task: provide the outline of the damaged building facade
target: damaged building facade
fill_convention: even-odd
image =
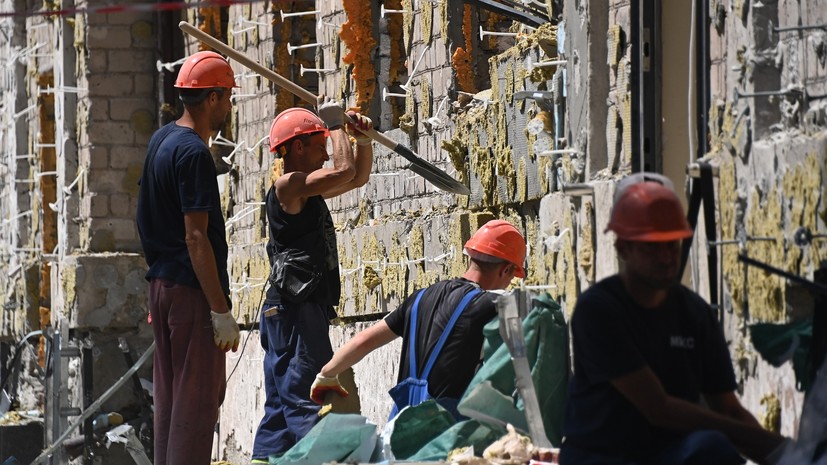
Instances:
[[[523,231],[530,247],[524,286],[530,292],[548,292],[570,314],[581,292],[618,268],[611,234],[604,233],[616,182],[626,174],[647,169],[667,174],[682,193],[700,192],[697,230],[684,281],[716,305],[727,334],[744,404],[769,428],[795,436],[804,400],[798,383],[809,367],[772,366],[755,351],[748,328],[757,323],[812,321],[813,341],[825,339],[824,296],[810,292],[806,281],[824,283],[827,254],[824,194],[827,129],[827,1],[779,1],[554,0],[517,2],[428,0],[346,1],[248,1],[212,3],[61,3],[3,0],[0,4],[0,223],[0,283],[3,410],[32,413],[0,428],[17,428],[33,417],[45,438],[37,449],[49,447],[76,423],[82,423],[69,438],[83,437],[97,415],[115,411],[128,420],[147,418],[150,407],[141,387],[151,384],[151,360],[139,363],[153,343],[147,316],[145,266],[134,220],[139,178],[150,134],[181,111],[171,84],[182,58],[204,46],[177,28],[182,19],[313,93],[334,97],[370,116],[383,133],[469,187],[470,195],[447,194],[411,171],[406,160],[379,144],[368,185],[328,202],[338,230],[343,295],[331,334],[336,347],[393,309],[412,291],[464,271],[462,245],[476,228],[491,218],[508,219]],[[303,101],[231,59],[237,82],[231,120],[212,140],[229,242],[233,313],[242,328],[242,349],[227,356],[228,387],[215,442],[215,458],[240,463],[247,461],[265,400],[257,322],[267,277],[265,195],[280,167],[267,149],[266,137],[274,115]],[[394,384],[399,344],[390,344],[354,366],[363,414],[381,426],[391,407],[386,391]],[[100,463],[132,463],[124,448],[95,449]],[[81,462],[82,457],[62,446],[54,448],[55,463]],[[771,267],[803,279],[798,281],[767,270]],[[121,386],[101,403],[95,403],[117,383]],[[134,376],[121,379],[130,367],[139,366]],[[812,353],[825,353],[815,341]]]

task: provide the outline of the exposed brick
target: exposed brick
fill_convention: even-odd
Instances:
[[[116,193],[109,196],[110,209],[114,217],[132,217],[134,212],[130,211],[130,196],[126,194]]]
[[[126,170],[120,170],[108,169],[105,174],[93,172],[88,177],[89,191],[97,193],[105,193],[120,192],[121,181],[124,177],[126,173]]]
[[[134,241],[138,238],[135,222],[131,214],[125,215],[122,216],[128,216],[128,218],[110,218],[107,222],[110,230],[111,230],[116,241],[123,241],[127,243]],[[125,214],[130,212],[122,212]]]
[[[106,15],[107,23],[113,26],[126,25],[130,26],[138,21],[152,21],[153,13],[139,14],[110,13]],[[138,3],[136,2],[123,2],[126,3]]]
[[[106,122],[99,122],[95,124],[94,132],[95,136],[92,142],[94,143],[107,144],[131,144],[134,139],[134,135],[128,123]]]
[[[106,169],[109,164],[108,155],[109,149],[105,146],[93,146],[89,148],[89,168],[94,171],[95,170],[99,170]]]
[[[129,121],[132,117],[134,112],[140,109],[155,112],[156,102],[152,100],[144,98],[129,98],[112,99],[110,115],[111,119],[115,121]]]
[[[90,55],[100,53],[100,51],[94,49],[128,49],[132,43],[132,39],[131,34],[128,28],[116,27],[112,27],[108,25],[102,25],[98,26],[89,26],[87,33],[87,47],[90,51]]]
[[[156,52],[153,50],[130,49],[128,50],[116,50],[108,51],[109,67],[110,72],[133,72],[137,73],[144,72],[149,68],[154,69]]]
[[[110,117],[109,112],[109,100],[101,98],[92,98],[90,103],[88,112],[89,120],[94,122],[101,121],[109,121]]]
[[[90,197],[90,202],[89,213],[90,217],[97,218],[106,218],[109,214],[109,195],[103,194],[92,194]]]
[[[105,53],[91,53],[88,57],[86,61],[90,74],[104,73],[108,71],[108,62],[107,57]]]
[[[134,96],[154,96],[155,92],[155,87],[156,79],[153,75],[138,74],[134,76]]]
[[[133,78],[131,74],[127,73],[110,74],[106,74],[94,74],[89,76],[89,89],[90,94],[102,97],[116,97],[133,95]]]

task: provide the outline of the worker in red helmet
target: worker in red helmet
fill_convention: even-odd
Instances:
[[[335,307],[340,301],[340,282],[336,235],[332,218],[325,200],[361,187],[368,181],[373,159],[371,140],[365,133],[372,129],[372,120],[356,112],[345,113],[336,101],[319,102],[318,114],[303,108],[286,109],[274,118],[269,135],[269,147],[274,156],[283,158],[283,174],[276,179],[266,196],[266,207],[269,230],[267,249],[272,271],[260,319],[260,339],[265,354],[263,362],[266,397],[263,416],[255,436],[252,458],[254,463],[268,463],[269,457],[285,453],[318,422],[319,407],[308,398],[315,373],[333,356],[329,336],[329,321],[336,317]],[[327,151],[327,141],[331,140],[332,156]],[[351,137],[355,140],[356,150],[352,148]],[[332,166],[325,165],[332,157]]]
[[[214,52],[202,51],[187,58],[179,71],[176,83],[184,109],[183,116],[157,130],[150,140],[140,184],[137,209],[137,227],[149,269],[145,277],[150,281],[149,306],[155,343],[153,384],[154,392],[154,464],[159,465],[210,464],[215,423],[225,391],[225,351],[238,349],[239,328],[232,314],[227,266],[228,249],[215,166],[207,144],[210,135],[222,127],[231,108],[231,91],[236,86],[232,69],[226,59]]]
[[[391,417],[405,407],[432,398],[460,420],[457,405],[479,366],[483,339],[483,327],[497,316],[495,300],[501,290],[505,289],[515,277],[525,278],[526,243],[522,234],[508,221],[492,220],[483,225],[464,245],[464,254],[470,258],[463,277],[441,281],[413,293],[396,309],[379,322],[361,332],[336,351],[332,359],[319,371],[311,390],[311,399],[322,404],[327,392],[331,391],[343,396],[349,395],[339,382],[338,375],[359,361],[368,353],[402,336],[402,350],[400,356],[398,383],[390,392],[392,400]]]
[[[787,443],[782,436],[765,430],[741,404],[735,392],[737,384],[729,351],[715,311],[699,296],[679,283],[681,241],[693,235],[680,202],[667,179],[657,174],[637,173],[624,179],[618,185],[607,230],[616,234],[615,246],[620,263],[620,272],[595,284],[579,296],[571,321],[574,372],[568,392],[560,460],[561,465],[616,464],[655,464],[676,465],[705,464],[732,465],[744,463],[743,455],[758,463],[774,463]]]

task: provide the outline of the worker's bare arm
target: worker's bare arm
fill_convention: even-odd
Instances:
[[[321,375],[327,377],[334,377],[357,363],[368,354],[374,350],[392,341],[398,337],[390,328],[384,320],[382,320],[358,334],[335,352],[331,360],[324,366],[320,372]]]
[[[347,192],[353,189],[361,187],[365,185],[369,179],[371,169],[373,162],[373,151],[371,145],[361,146],[357,146],[355,157],[355,175],[350,181],[324,193],[324,198],[331,198]]]
[[[373,128],[373,124],[370,119],[356,112],[351,111],[347,114],[352,120],[346,124],[348,134],[356,139],[357,145],[354,157],[355,173],[354,177],[348,182],[324,194],[325,198],[331,198],[342,194],[356,188],[362,187],[368,182],[373,163],[373,150],[371,140],[365,133]]]
[[[659,380],[649,367],[645,366],[636,371],[612,380],[612,385],[637,408],[646,419],[655,426],[683,432],[702,430],[716,430],[726,435],[745,456],[758,463],[763,463],[767,455],[771,452],[785,439],[781,436],[764,429],[754,421],[746,421],[741,418],[727,416],[690,402],[668,395]]]
[[[220,313],[228,312],[228,305],[220,283],[213,249],[207,234],[208,216],[208,211],[184,212],[185,240],[195,274],[210,306],[211,310]]]
[[[704,394],[707,405],[713,410],[723,415],[748,423],[760,426],[760,424],[754,416],[747,410],[743,406],[733,391],[713,394]]]
[[[346,133],[342,128],[330,131],[330,137],[333,143],[333,154],[334,166],[320,168],[308,173],[300,171],[293,171],[280,176],[275,183],[276,192],[283,209],[289,213],[294,214],[302,209],[307,198],[319,195],[323,195],[340,188],[353,180],[356,174],[353,153]],[[325,150],[321,146],[306,146],[301,150]],[[301,152],[295,156],[303,156]],[[302,144],[299,140],[295,144]]]

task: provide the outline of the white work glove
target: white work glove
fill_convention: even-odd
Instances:
[[[317,113],[320,118],[325,123],[329,130],[334,130],[343,126],[344,122],[344,111],[341,103],[326,97],[320,97]]]
[[[354,120],[356,124],[348,122],[346,127],[348,134],[356,140],[357,145],[364,146],[371,144],[371,138],[364,133],[373,128],[373,123],[370,118],[354,111],[348,111],[347,114],[349,116]]]
[[[234,353],[238,348],[240,336],[239,332],[239,328],[231,312],[219,313],[211,311],[211,316],[215,343],[218,348],[225,352],[231,349]]]
[[[311,387],[310,393],[310,397],[312,401],[320,405],[322,405],[324,401],[325,395],[328,391],[332,391],[343,397],[347,397],[349,394],[340,383],[337,376],[331,377],[327,377],[317,374],[316,378]]]

